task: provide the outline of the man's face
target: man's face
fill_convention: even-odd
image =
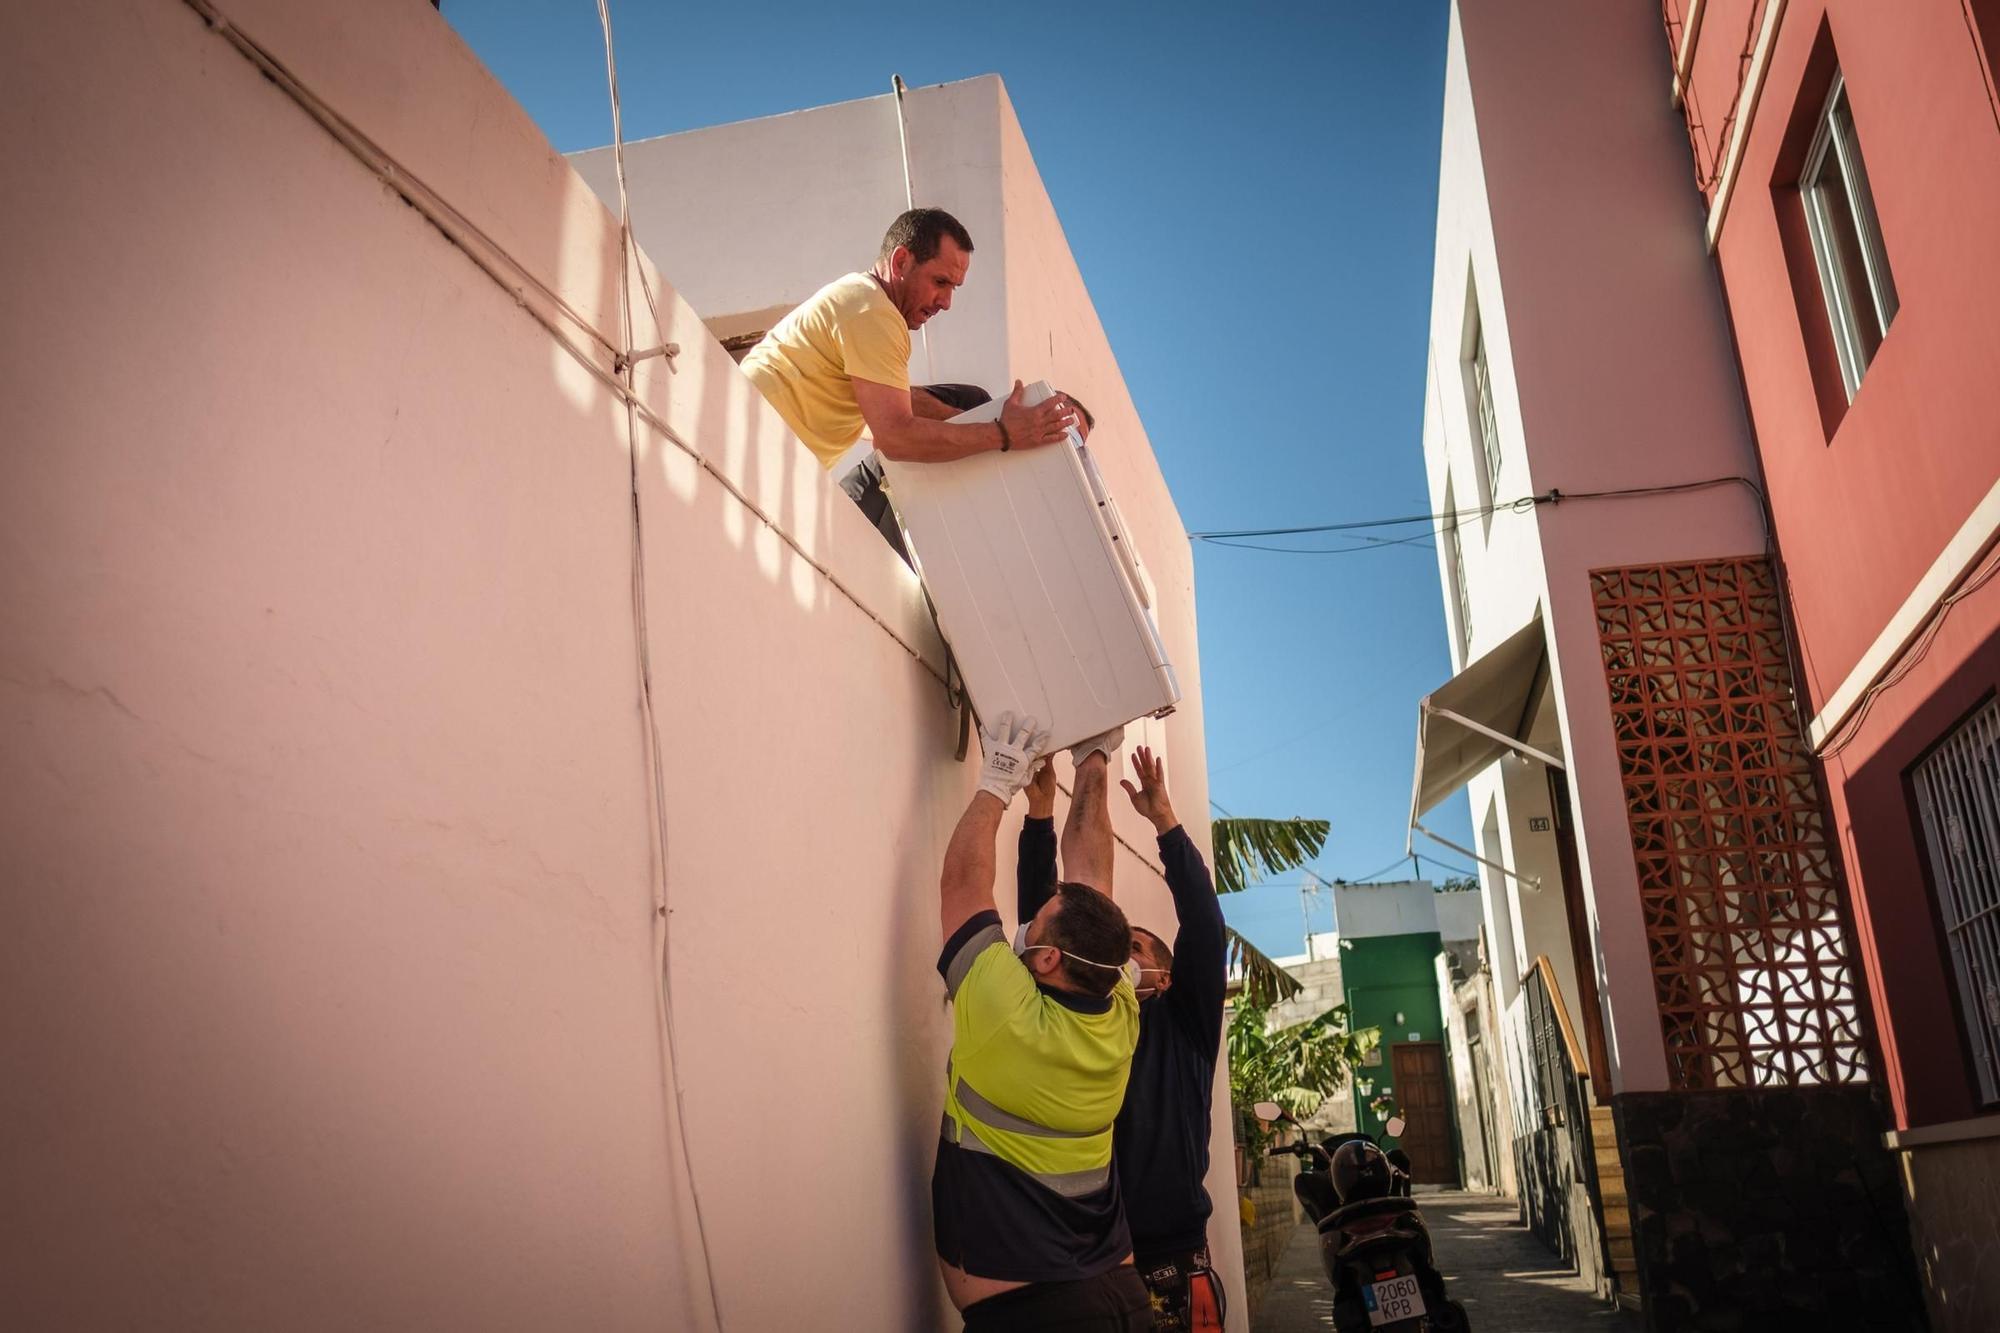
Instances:
[[[1163,992],[1171,985],[1171,975],[1159,951],[1157,941],[1149,934],[1136,929],[1132,933],[1133,958],[1137,961],[1141,970],[1138,988],[1142,995]]]
[[[890,293],[910,330],[921,328],[932,316],[950,308],[955,291],[966,279],[971,256],[949,236],[940,238],[940,249],[934,257],[918,264],[906,248],[898,247],[892,255]]]

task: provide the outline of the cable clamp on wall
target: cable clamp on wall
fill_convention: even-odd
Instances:
[[[680,344],[669,342],[651,348],[618,354],[614,359],[614,373],[622,373],[636,363],[657,356],[663,356],[671,365],[681,352]]]

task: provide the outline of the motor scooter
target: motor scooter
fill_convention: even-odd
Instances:
[[[1340,1333],[1468,1333],[1470,1322],[1463,1307],[1447,1297],[1443,1278],[1436,1268],[1429,1231],[1411,1194],[1408,1158],[1398,1148],[1385,1152],[1374,1137],[1345,1133],[1314,1144],[1276,1103],[1259,1103],[1254,1109],[1259,1119],[1271,1124],[1290,1123],[1301,1132],[1297,1141],[1269,1149],[1269,1156],[1298,1156],[1303,1166],[1293,1182],[1294,1192],[1318,1230],[1322,1267],[1334,1291],[1334,1323]],[[1404,1124],[1398,1116],[1384,1126],[1391,1137],[1399,1137]]]

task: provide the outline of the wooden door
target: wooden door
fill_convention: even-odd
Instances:
[[[1391,1046],[1391,1067],[1395,1100],[1406,1123],[1400,1144],[1411,1160],[1412,1181],[1422,1184],[1456,1185],[1458,1181],[1443,1045],[1438,1042],[1403,1042]]]
[[[1494,1114],[1495,1103],[1492,1097],[1492,1078],[1481,1036],[1470,1036],[1468,1042],[1468,1055],[1472,1068],[1474,1087],[1474,1114],[1479,1118],[1479,1137],[1484,1163],[1483,1182],[1487,1188],[1497,1190],[1501,1180],[1499,1150]],[[1469,1010],[1466,1015],[1469,1025],[1476,1022],[1476,1014]]]

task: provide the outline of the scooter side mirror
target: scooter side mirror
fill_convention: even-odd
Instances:
[[[1284,1113],[1282,1107],[1274,1101],[1262,1101],[1254,1104],[1252,1109],[1255,1116],[1258,1120],[1267,1124],[1276,1122],[1282,1118]]]
[[[1406,1127],[1406,1123],[1401,1116],[1393,1116],[1385,1123],[1384,1130],[1387,1136],[1397,1138],[1401,1137]]]

